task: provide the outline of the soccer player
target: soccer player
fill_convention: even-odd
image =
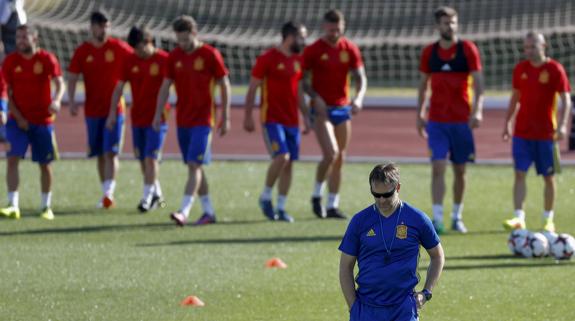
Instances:
[[[545,52],[546,42],[542,34],[529,31],[524,40],[524,52],[527,59],[520,62],[516,65],[513,72],[512,83],[513,88],[502,136],[505,141],[509,140],[512,132],[512,153],[514,162],[515,174],[513,191],[514,197],[515,217],[504,222],[504,228],[509,229],[526,229],[525,218],[525,213],[523,208],[526,195],[526,175],[531,164],[535,163],[537,174],[543,176],[544,184],[544,195],[543,230],[551,232],[555,231],[554,217],[555,183],[554,175],[560,171],[559,164],[559,153],[556,141],[563,139],[566,135],[569,116],[571,110],[570,85],[565,70],[560,63],[548,57]],[[558,124],[556,116],[556,98],[557,94],[561,100],[562,113]],[[516,127],[512,130],[513,119]]]
[[[75,50],[68,69],[68,92],[70,104],[70,111],[73,116],[78,115],[78,106],[75,100],[76,87],[79,76],[83,76],[86,96],[84,113],[87,127],[88,145],[88,157],[97,157],[97,168],[102,188],[103,196],[97,207],[108,209],[114,205],[114,192],[116,183],[115,179],[119,164],[117,156],[121,149],[124,119],[123,112],[123,101],[118,104],[116,126],[111,130],[106,128],[106,120],[110,110],[109,106],[113,92],[121,75],[123,61],[133,50],[123,41],[108,36],[110,25],[108,15],[100,11],[94,11],[90,17],[90,23],[91,39],[83,43]]]
[[[350,222],[339,247],[341,252],[340,265],[340,283],[344,297],[349,308],[351,321],[372,320],[418,320],[418,310],[432,298],[432,291],[438,280],[442,271],[445,258],[440,240],[429,218],[423,212],[401,200],[399,194],[401,189],[399,168],[394,163],[384,163],[374,167],[369,177],[370,190],[375,202],[355,215]],[[415,292],[415,288],[419,281],[417,270],[420,252],[420,245],[424,247],[430,257],[430,261],[424,286],[422,292]],[[357,261],[359,269],[358,274],[354,279],[354,268]]]
[[[19,159],[24,158],[29,145],[32,153],[32,161],[37,162],[40,168],[41,196],[41,217],[48,220],[54,220],[54,215],[51,209],[51,188],[53,180],[51,162],[57,158],[57,153],[53,123],[55,114],[59,111],[64,90],[64,85],[60,65],[54,55],[38,47],[38,34],[36,29],[27,25],[17,27],[16,38],[17,51],[7,56],[2,67],[2,72],[8,86],[9,100],[9,119],[6,126],[8,143],[6,179],[8,194],[8,207],[0,210],[0,214],[15,219],[20,219],[19,198]],[[51,95],[51,81],[54,85],[54,99]]]
[[[213,93],[215,83],[219,85],[223,110],[219,127],[220,136],[226,135],[230,127],[229,115],[230,111],[230,85],[227,71],[222,57],[218,50],[198,40],[198,29],[195,20],[189,16],[181,16],[174,21],[172,26],[175,33],[178,46],[170,52],[165,76],[158,97],[153,126],[158,131],[161,124],[161,118],[169,93],[170,86],[174,83],[177,95],[176,112],[177,136],[184,163],[188,166],[188,177],[181,206],[176,212],[171,213],[170,218],[179,226],[183,226],[187,223],[190,211],[192,207],[195,195],[199,194],[204,214],[193,224],[200,225],[215,223],[216,219],[213,207],[209,195],[207,178],[203,168],[210,160],[211,131],[215,124],[215,103]]]
[[[304,99],[301,83],[302,74],[300,54],[304,47],[307,30],[303,25],[292,22],[288,22],[282,26],[282,41],[279,46],[269,49],[259,56],[252,70],[252,76],[246,98],[246,105],[244,123],[244,129],[249,132],[253,132],[255,128],[252,113],[257,89],[261,86],[261,116],[264,139],[272,159],[267,172],[264,189],[259,199],[260,206],[267,219],[293,222],[293,218],[286,212],[285,207],[292,176],[292,162],[298,159],[299,155],[300,136],[298,108],[303,111],[305,122],[305,134],[309,129],[309,112]],[[274,211],[272,203],[272,189],[278,179],[277,211]]]
[[[6,142],[6,130],[5,125],[7,121],[8,109],[8,103],[7,86],[3,75],[0,71],[0,142]]]
[[[347,218],[339,209],[339,192],[341,183],[342,167],[351,136],[351,114],[356,114],[361,110],[367,85],[367,81],[360,51],[356,45],[343,36],[345,28],[345,22],[343,14],[337,10],[331,10],[324,14],[323,31],[323,36],[311,45],[305,48],[303,56],[303,66],[309,80],[311,75],[311,84],[306,83],[305,89],[311,100],[312,111],[315,115],[314,124],[314,129],[317,139],[322,151],[322,159],[319,163],[316,171],[315,184],[311,200],[313,213],[320,218]],[[350,73],[355,80],[356,95],[353,99],[349,100],[349,84],[348,77]],[[328,198],[326,208],[322,204],[322,197],[326,180],[328,180]]]
[[[483,92],[483,80],[481,62],[477,47],[471,41],[459,39],[457,35],[458,23],[457,11],[449,7],[441,7],[434,12],[436,28],[440,36],[439,40],[425,47],[422,53],[420,66],[421,80],[418,91],[418,106],[416,124],[419,135],[427,139],[432,167],[431,185],[433,221],[436,231],[440,234],[444,232],[443,215],[443,202],[445,191],[445,175],[448,155],[453,167],[454,178],[453,187],[452,230],[462,233],[468,232],[462,220],[466,163],[475,161],[475,150],[472,129],[477,128],[482,120]],[[426,122],[426,98],[429,85],[431,89],[428,120]],[[470,92],[470,77],[473,81],[474,96]]]
[[[155,48],[152,35],[146,27],[132,27],[127,38],[129,44],[135,51],[126,58],[121,76],[113,93],[106,126],[108,130],[113,130],[117,123],[117,112],[116,108],[122,95],[123,89],[126,82],[130,83],[132,94],[132,101],[131,116],[133,145],[135,156],[140,162],[144,180],[144,185],[142,198],[137,208],[141,212],[146,212],[159,206],[164,207],[165,205],[158,176],[161,151],[168,128],[166,117],[169,110],[169,104],[165,104],[159,132],[153,129],[152,124],[156,108],[157,95],[162,84],[168,55],[165,51]]]

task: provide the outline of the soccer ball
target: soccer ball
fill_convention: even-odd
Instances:
[[[529,240],[529,244],[531,257],[543,257],[549,254],[549,243],[547,238],[541,233],[534,233]]]
[[[547,238],[549,246],[549,253],[550,251],[551,245],[554,243],[558,236],[556,233],[547,231],[544,231],[540,233],[542,234]]]
[[[507,244],[510,251],[515,255],[519,256],[523,255],[523,248],[529,248],[528,240],[529,240],[531,234],[532,233],[525,229],[519,229],[511,232],[509,236]]]
[[[575,238],[568,234],[559,234],[557,238],[551,245],[551,253],[557,260],[561,260],[565,259],[566,260],[570,259],[573,255],[575,250]]]

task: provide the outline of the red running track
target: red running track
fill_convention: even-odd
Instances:
[[[425,161],[428,154],[425,140],[419,137],[415,128],[415,110],[407,108],[372,108],[364,110],[353,119],[352,137],[348,155],[355,158],[407,159]],[[225,137],[214,135],[212,152],[216,156],[236,158],[247,155],[253,157],[265,158],[267,154],[263,141],[260,127],[253,133],[247,133],[242,129],[243,111],[242,107],[234,107],[231,114],[232,120],[232,129]],[[500,138],[505,110],[485,110],[483,125],[475,131],[477,161],[510,161],[510,143],[503,142]],[[63,108],[55,122],[58,145],[61,153],[81,155],[86,151],[86,139],[84,119],[83,114],[76,117],[71,117],[67,108]],[[320,155],[320,150],[314,135],[310,134],[302,137],[301,158],[317,157]],[[170,118],[170,127],[164,150],[164,155],[180,157],[175,132],[175,120],[172,114]],[[128,118],[127,123],[126,137],[123,152],[124,156],[131,156],[132,150],[131,132]],[[562,160],[575,161],[575,153],[567,151],[567,144],[565,140],[561,144]],[[258,115],[253,115],[258,119]]]

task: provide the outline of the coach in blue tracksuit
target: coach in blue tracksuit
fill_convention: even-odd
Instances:
[[[374,203],[354,216],[350,223],[339,247],[341,252],[340,271],[340,282],[344,296],[350,310],[350,321],[403,321],[418,320],[418,311],[432,296],[431,292],[441,273],[444,262],[444,253],[438,236],[430,220],[423,212],[400,200],[399,193],[401,186],[399,168],[393,163],[376,165],[370,174],[369,181]],[[419,280],[417,272],[420,244],[425,248],[431,259],[424,288],[421,292],[415,292],[415,287]],[[353,271],[357,260],[359,271],[355,281],[358,285],[356,290]]]

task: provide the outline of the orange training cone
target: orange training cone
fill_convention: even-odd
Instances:
[[[279,258],[273,258],[266,261],[266,263],[265,265],[267,268],[271,268],[286,269],[288,265]]]
[[[205,303],[200,299],[196,296],[194,296],[192,295],[185,298],[181,303],[182,307],[183,306],[202,307],[205,306]]]

